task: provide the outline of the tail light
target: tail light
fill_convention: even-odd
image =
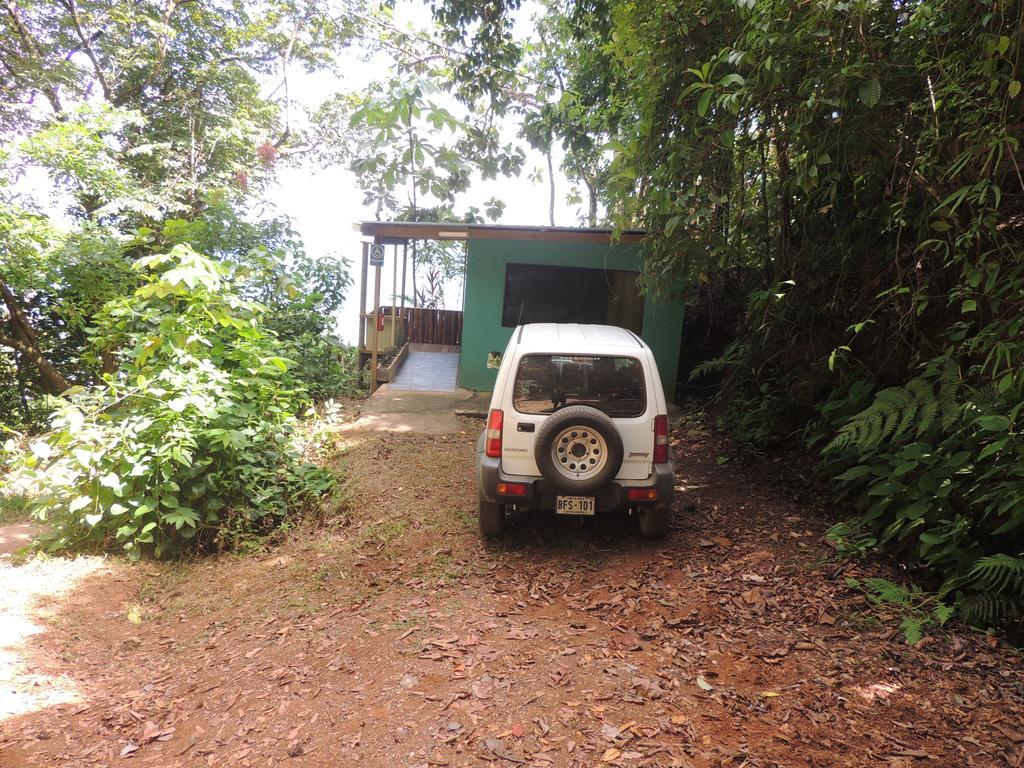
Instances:
[[[502,447],[503,412],[499,409],[492,409],[489,413],[486,437],[485,450],[487,457],[494,458],[500,458]]]
[[[669,458],[669,436],[668,419],[667,415],[657,415],[654,421],[654,440],[653,463],[658,464],[663,464],[668,462]]]
[[[499,495],[514,496],[527,496],[527,485],[520,483],[510,483],[500,482],[496,484],[496,491]]]
[[[632,501],[656,501],[658,497],[657,490],[653,488],[629,488],[627,491],[627,498]]]

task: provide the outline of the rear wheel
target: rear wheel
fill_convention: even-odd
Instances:
[[[478,524],[481,535],[486,538],[496,538],[502,535],[505,529],[505,510],[504,505],[488,501],[478,496]]]
[[[591,494],[610,484],[620,469],[623,459],[623,444],[614,422],[600,410],[587,406],[568,406],[547,417],[537,434],[534,457],[541,473],[555,489],[567,494]]]
[[[652,538],[661,538],[667,535],[670,529],[673,515],[673,511],[671,507],[642,508],[639,513],[639,524],[641,532],[644,536]]]

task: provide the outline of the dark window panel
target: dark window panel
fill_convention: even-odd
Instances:
[[[585,355],[549,355],[529,354],[520,360],[514,385],[514,406],[517,411],[528,414],[549,414],[563,407],[574,405],[586,405],[599,409],[612,418],[630,418],[642,415],[646,408],[646,393],[643,370],[640,361],[632,357]]]
[[[542,265],[508,264],[506,268],[506,281],[502,320],[503,327],[514,327],[520,324],[545,322],[603,324],[617,325],[638,333],[642,333],[643,299],[636,284],[636,273],[628,271]]]

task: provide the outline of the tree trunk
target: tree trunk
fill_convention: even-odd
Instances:
[[[37,368],[44,391],[48,394],[59,395],[70,388],[70,384],[64,377],[39,349],[4,333],[0,333],[0,344],[21,353],[24,359]]]
[[[0,294],[9,314],[15,336],[23,340],[26,344],[34,346],[37,342],[35,330],[24,314],[19,305],[17,298],[1,276],[0,279]]]
[[[105,374],[114,374],[118,369],[118,362],[117,357],[112,350],[106,350],[100,353],[101,363],[101,372]]]
[[[408,133],[410,166],[410,177],[411,181],[410,198],[413,221],[419,221],[417,192],[416,143],[413,127],[413,112],[410,104]],[[412,248],[412,304],[414,308],[419,306],[419,300],[417,290],[417,241],[413,239]]]
[[[773,120],[773,131],[777,166],[779,178],[778,182],[780,254],[779,260],[781,269],[775,269],[776,279],[780,279],[784,275],[788,275],[789,265],[789,254],[791,239],[791,207],[789,183],[790,177],[789,152],[788,142],[778,120]]]
[[[546,153],[547,166],[549,179],[549,212],[550,226],[555,227],[555,200],[556,192],[553,165],[553,151],[550,141]]]
[[[37,368],[44,389],[48,394],[59,395],[71,386],[64,377],[39,349],[35,330],[22,311],[14,294],[5,282],[0,277],[0,295],[7,310],[13,335],[0,332],[0,345],[9,347],[22,355],[22,359]]]
[[[760,189],[764,229],[761,251],[764,256],[762,270],[765,280],[769,280],[771,276],[771,218],[767,188],[768,178],[768,164],[767,137],[762,129],[759,144],[761,160]]]

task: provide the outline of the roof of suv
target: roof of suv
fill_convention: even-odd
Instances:
[[[616,326],[569,323],[536,323],[520,326],[518,333],[517,344],[521,351],[580,353],[593,352],[606,352],[619,353],[631,350],[646,349],[647,345],[636,335],[630,331]]]

